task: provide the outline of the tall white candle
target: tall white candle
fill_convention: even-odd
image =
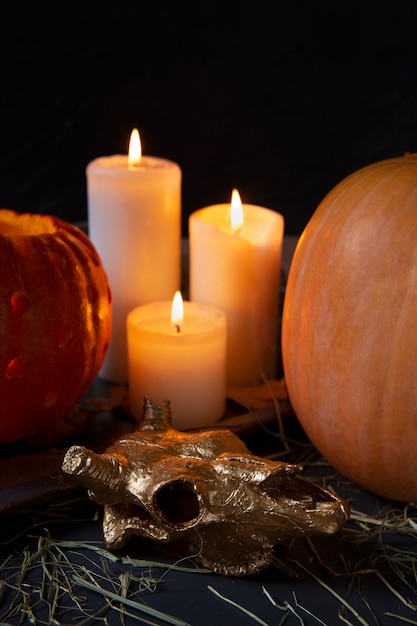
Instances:
[[[267,208],[246,204],[242,205],[243,223],[231,221],[231,204],[220,204],[207,207],[193,213],[189,220],[190,260],[190,300],[214,306],[225,311],[227,319],[227,384],[231,386],[247,386],[259,384],[263,379],[263,375],[272,380],[276,375],[278,355],[279,305],[282,245],[284,226],[284,219],[280,214]]]
[[[181,430],[209,426],[221,418],[225,411],[226,385],[225,371],[226,349],[226,318],[222,311],[195,303],[183,302],[184,310],[183,319],[171,319],[172,300],[147,304],[136,308],[129,313],[127,320],[128,352],[129,356],[129,399],[130,409],[134,417],[139,420],[142,416],[145,395],[150,396],[153,402],[162,403],[165,399],[170,401],[174,428]]]
[[[126,318],[129,311],[143,303],[170,298],[180,285],[181,239],[181,168],[175,163],[165,159],[141,155],[140,146],[131,141],[129,155],[115,155],[96,159],[87,166],[88,210],[89,234],[100,256],[108,276],[113,298],[113,313],[112,336],[105,360],[99,374],[104,378],[118,383],[128,383],[128,371],[126,331]],[[132,139],[135,140],[136,133],[132,133]]]

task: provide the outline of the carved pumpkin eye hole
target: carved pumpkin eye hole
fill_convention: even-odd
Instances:
[[[6,378],[11,379],[18,379],[23,377],[25,373],[25,367],[23,362],[21,358],[17,357],[10,361],[6,368]]]
[[[30,303],[27,297],[23,294],[19,292],[15,292],[11,297],[10,301],[12,312],[18,315],[22,315],[27,312],[30,307]]]
[[[162,517],[162,521],[172,527],[176,528],[186,527],[192,522],[198,519],[200,512],[199,500],[195,491],[193,484],[185,481],[177,480],[163,486],[155,495],[155,509],[159,511]]]

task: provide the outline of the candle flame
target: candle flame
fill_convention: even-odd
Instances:
[[[138,166],[142,155],[141,142],[138,130],[136,128],[132,130],[130,138],[129,147],[128,160],[129,166],[133,167]]]
[[[180,291],[176,291],[173,299],[171,313],[171,322],[176,328],[179,333],[180,330],[179,323],[183,321],[184,317],[184,311],[183,300]]]
[[[243,227],[244,221],[243,208],[241,200],[240,195],[237,189],[233,189],[231,200],[230,219],[231,227],[234,233],[239,230]]]

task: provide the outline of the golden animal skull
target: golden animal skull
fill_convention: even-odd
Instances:
[[[102,454],[97,454],[80,446],[73,446],[66,453],[62,467],[64,472],[75,477],[88,489],[90,497],[104,506],[103,532],[107,546],[111,549],[121,548],[131,536],[136,534],[162,542],[168,542],[185,537],[203,565],[220,574],[241,576],[255,573],[270,565],[275,544],[290,537],[315,534],[331,534],[341,529],[349,517],[349,507],[342,499],[300,476],[303,467],[267,460],[251,455],[245,444],[230,430],[210,429],[186,433],[172,429],[169,401],[155,406],[149,398],[145,398],[143,419],[137,431],[123,437]]]

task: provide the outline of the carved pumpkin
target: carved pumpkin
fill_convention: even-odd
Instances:
[[[290,269],[284,304],[282,331],[283,364],[289,396],[295,412],[310,439],[335,468],[358,484],[377,494],[396,500],[417,501],[417,155],[407,155],[376,163],[357,171],[337,185],[323,200],[307,225],[298,243]]]
[[[99,256],[88,238],[81,230],[55,217],[32,214],[20,214],[7,210],[0,211],[0,443],[10,442],[29,437],[46,429],[66,413],[85,393],[101,366],[109,340],[111,321],[111,298],[108,283]]]

